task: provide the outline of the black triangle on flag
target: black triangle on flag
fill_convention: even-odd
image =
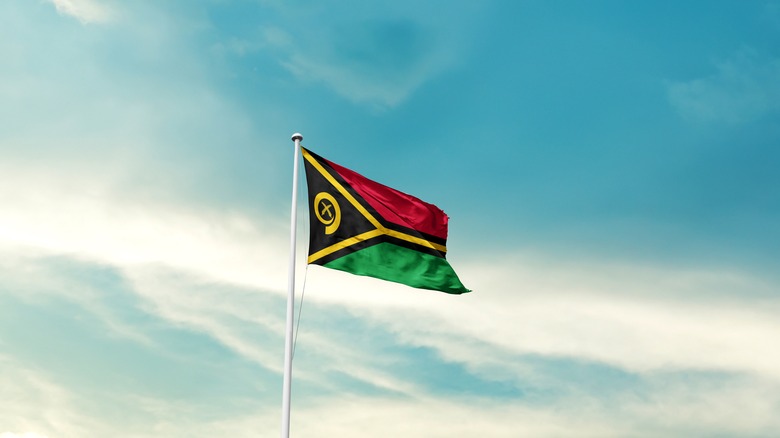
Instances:
[[[324,162],[315,160],[316,166],[308,159],[304,159],[305,170],[308,186],[309,221],[310,225],[309,248],[309,263],[323,265],[340,257],[381,242],[383,238],[383,233],[376,224],[376,215],[371,207],[334,171]]]

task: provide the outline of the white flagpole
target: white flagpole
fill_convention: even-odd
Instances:
[[[283,396],[281,438],[289,438],[290,424],[291,386],[292,362],[293,330],[295,287],[296,238],[297,222],[297,193],[300,145],[303,137],[300,133],[296,133],[291,136],[295,146],[294,157],[291,214],[291,230],[290,251],[288,285],[288,294],[286,324],[285,351],[284,377],[283,384]]]

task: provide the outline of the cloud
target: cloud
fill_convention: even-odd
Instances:
[[[210,212],[202,209],[194,210],[187,207],[123,197],[114,190],[105,190],[106,183],[99,180],[54,172],[43,174],[36,170],[2,166],[6,182],[0,190],[3,201],[0,209],[0,243],[31,248],[51,254],[67,254],[73,257],[124,267],[162,264],[171,268],[195,272],[212,280],[275,290],[282,288],[286,262],[274,255],[285,251],[287,241],[280,232],[284,226],[272,220],[264,223],[262,219],[231,212]]]
[[[465,400],[423,397],[416,399],[367,399],[345,397],[339,401],[306,406],[294,416],[297,422],[293,427],[303,435],[321,434],[325,436],[423,437],[479,436],[502,437],[530,436],[539,437],[572,436],[622,437],[688,436],[693,426],[704,435],[722,433],[737,435],[767,435],[779,424],[772,412],[778,405],[777,395],[762,388],[760,382],[751,382],[746,385],[713,385],[708,388],[661,388],[650,392],[645,400],[625,395],[608,401],[575,397],[556,400],[555,406],[532,405],[519,400]],[[736,420],[731,413],[736,402],[746,407],[746,416]],[[322,418],[332,419],[325,422],[316,420]]]
[[[66,276],[55,276],[33,261],[53,257],[67,258],[111,267],[120,273],[133,292],[143,299],[147,311],[174,325],[204,333],[241,356],[275,372],[280,372],[282,363],[276,352],[255,341],[256,337],[280,339],[284,335],[283,293],[286,287],[288,240],[286,226],[258,217],[247,217],[235,212],[208,211],[163,203],[141,202],[132,198],[124,198],[115,192],[103,193],[90,189],[104,184],[93,178],[57,177],[55,172],[45,175],[16,167],[5,172],[9,184],[0,189],[0,195],[5,201],[0,207],[0,252],[6,261],[5,271],[48,280],[50,284],[41,284],[39,289],[57,292],[94,314],[114,333],[146,345],[154,344],[147,334],[134,329],[103,304],[90,285],[75,284]],[[347,373],[354,378],[391,391],[410,392],[413,386],[384,371],[380,360],[365,360],[339,342],[314,333],[306,337],[310,351],[326,352],[332,358],[322,368],[324,372]],[[12,281],[11,277],[4,282],[11,290],[31,280]],[[311,375],[304,372],[297,377],[316,381],[320,374]],[[279,312],[257,312],[272,306],[279,302]],[[298,260],[302,263],[305,249],[301,245]]]
[[[2,432],[4,433],[0,433],[0,438],[47,438],[46,436],[37,434],[35,433],[24,433],[20,434],[8,432]]]
[[[414,90],[431,77],[443,70],[450,61],[442,48],[437,48],[431,35],[411,20],[372,20],[365,22],[350,23],[330,30],[329,40],[318,49],[304,49],[308,44],[298,45],[282,64],[291,72],[304,81],[325,83],[337,93],[357,103],[367,103],[391,108],[405,100]]]
[[[669,83],[667,91],[670,102],[684,117],[704,122],[744,123],[780,109],[780,59],[751,50],[745,49],[732,58],[718,63],[716,67],[717,72],[710,76],[686,81]]]
[[[370,436],[380,438],[392,437],[427,438],[462,436],[514,437],[521,436],[548,437],[626,437],[689,436],[693,433],[705,436],[723,434],[731,436],[771,436],[779,422],[771,410],[777,407],[777,398],[754,382],[738,389],[730,385],[692,391],[688,388],[676,389],[665,388],[655,392],[646,401],[629,395],[608,403],[584,399],[557,400],[556,406],[532,406],[517,400],[502,400],[421,397],[415,398],[366,397],[341,394],[335,398],[293,404],[291,430],[303,436],[337,436],[347,438]],[[277,431],[278,419],[270,409],[264,409],[217,420],[203,421],[182,414],[176,422],[163,421],[154,429],[167,436],[182,436],[205,437],[218,435],[238,438],[256,436],[257,431]],[[186,408],[166,403],[171,420],[177,411],[186,412]],[[733,417],[734,405],[745,406],[746,415]],[[757,404],[770,409],[753,410]]]
[[[719,269],[637,265],[600,260],[574,261],[552,256],[509,254],[488,261],[479,256],[451,261],[474,293],[458,296],[419,290],[315,267],[308,270],[307,299],[296,358],[296,383],[318,395],[300,398],[295,430],[326,430],[348,438],[351,430],[372,431],[378,436],[446,436],[454,431],[489,430],[492,436],[515,436],[518,429],[535,436],[623,436],[631,430],[647,430],[646,436],[676,435],[695,426],[699,430],[759,433],[777,426],[772,413],[778,402],[780,351],[776,346],[780,326],[775,317],[779,308],[774,279],[756,274]],[[266,235],[252,220],[232,213],[193,211],[185,206],[144,202],[89,192],[93,177],[75,178],[65,184],[54,176],[30,178],[29,170],[16,168],[4,173],[10,183],[0,194],[0,243],[6,264],[23,254],[28,260],[55,255],[108,265],[120,272],[129,290],[143,300],[143,310],[174,326],[200,333],[277,375],[281,369],[282,308],[287,245],[284,226]],[[474,401],[487,393],[456,400],[398,370],[406,353],[422,349],[436,353],[428,364],[454,364],[479,380],[516,388],[521,393],[546,392],[548,397],[516,396],[502,402]],[[234,430],[239,424],[277,424],[265,410],[252,419],[226,413],[208,424],[176,421],[192,408],[175,406],[140,393],[134,396],[145,397],[144,419],[159,430]],[[97,315],[107,309],[90,305],[89,288],[30,268],[30,263],[18,263],[5,272],[41,277],[53,283],[40,289],[66,295]],[[594,394],[587,391],[587,380],[605,378],[616,369],[643,382]],[[100,317],[106,327],[133,342],[145,342],[149,335],[125,322]],[[711,416],[707,413],[725,411],[737,399],[745,409],[739,421],[726,422],[727,415]],[[79,403],[61,411],[63,424],[76,424],[86,408]],[[556,372],[546,361],[591,374],[581,382]],[[360,416],[341,422],[339,414],[363,405]],[[32,421],[13,428],[53,434]],[[353,389],[356,381],[377,389],[371,397]],[[88,430],[104,430],[111,426],[92,424]],[[326,423],[308,418],[331,418]],[[356,343],[367,336],[372,343]],[[403,425],[396,418],[409,418]]]
[[[324,304],[343,306],[365,319],[383,324],[405,343],[432,348],[449,360],[465,364],[480,374],[512,357],[527,354],[588,360],[642,374],[667,369],[703,369],[757,374],[780,381],[780,351],[775,346],[780,328],[775,316],[780,304],[772,292],[776,282],[759,274],[702,267],[693,269],[597,262],[550,262],[520,254],[510,254],[489,264],[467,260],[453,264],[475,293],[459,297],[416,290],[316,267],[308,270],[310,298]],[[266,365],[274,360],[255,349],[239,334],[223,326],[215,313],[218,309],[241,319],[252,319],[240,304],[219,303],[219,293],[208,292],[209,284],[223,284],[272,292],[281,296],[285,287],[287,227],[266,218],[245,216],[235,212],[196,210],[180,205],[145,202],[89,190],[100,184],[88,179],[63,181],[51,175],[34,175],[18,168],[2,168],[8,184],[0,188],[0,243],[5,246],[29,248],[42,253],[61,254],[118,267],[133,281],[136,291],[155,304],[164,318],[199,326],[237,351]],[[281,331],[281,321],[276,316],[263,323],[267,329]],[[186,291],[199,284],[207,292],[191,297],[176,290]],[[515,372],[510,363],[503,372]]]
[[[335,391],[314,396],[297,393],[293,409],[293,429],[297,434],[351,437],[367,436],[386,437],[403,436],[412,438],[484,435],[494,437],[513,437],[519,434],[541,437],[572,436],[690,436],[693,430],[702,435],[723,434],[738,436],[769,436],[780,424],[775,414],[780,405],[778,383],[758,378],[721,376],[672,375],[657,373],[624,390],[604,387],[599,393],[576,392],[507,398],[484,397],[462,394],[437,395],[418,390],[407,394],[358,394],[339,386]],[[27,431],[66,438],[101,433],[119,437],[149,435],[206,437],[214,435],[248,437],[260,430],[275,430],[278,426],[278,406],[264,398],[231,400],[234,409],[216,411],[213,399],[166,399],[132,391],[100,390],[63,386],[40,373],[3,358],[0,369],[7,378],[1,381],[0,418],[6,430]],[[95,405],[108,405],[122,412],[122,428],[112,424],[111,416],[95,414]],[[304,389],[316,383],[295,378],[297,388]],[[740,406],[740,416],[732,416],[734,405]]]
[[[690,270],[593,262],[584,263],[557,261],[550,263],[527,257],[507,255],[491,264],[456,263],[456,268],[475,293],[460,297],[433,295],[381,284],[369,279],[344,279],[342,274],[321,269],[311,269],[309,284],[322,289],[317,298],[337,301],[374,320],[380,321],[406,343],[433,348],[448,360],[463,363],[485,379],[504,363],[501,375],[517,382],[526,378],[523,367],[509,365],[527,355],[590,361],[641,374],[667,370],[706,370],[754,374],[780,381],[780,349],[774,347],[780,328],[773,315],[780,309],[780,300],[771,292],[776,286],[775,281],[754,274],[702,269]],[[366,288],[372,293],[359,293]]]
[[[56,8],[58,12],[64,15],[68,15],[73,17],[85,24],[92,23],[101,23],[109,21],[113,17],[114,13],[105,3],[98,0],[49,0]]]
[[[69,391],[35,369],[27,368],[11,359],[0,354],[0,371],[4,377],[0,381],[0,423],[5,431],[0,437],[14,437],[27,438],[51,436],[83,436],[87,432],[86,425],[94,422],[74,412],[74,399]],[[20,433],[10,431],[25,431]]]
[[[519,434],[538,437],[575,436],[635,436],[639,437],[700,435],[770,436],[780,425],[776,412],[780,404],[777,384],[757,379],[736,379],[720,378],[697,383],[696,378],[666,379],[657,376],[650,379],[646,389],[635,388],[615,394],[611,391],[596,395],[573,394],[546,400],[498,399],[417,393],[412,396],[357,395],[341,391],[336,396],[298,397],[293,405],[292,428],[296,434],[336,436],[350,438],[364,436],[389,437],[404,436],[409,438],[467,436],[515,437]],[[99,433],[120,437],[147,435],[206,437],[215,435],[241,437],[255,436],[258,431],[276,431],[278,426],[278,407],[269,408],[267,400],[239,400],[240,409],[215,416],[209,404],[186,400],[169,400],[129,393],[107,394],[91,391],[92,403],[109,402],[124,409],[122,427],[111,424],[108,417],[89,418],[90,404],[79,395],[79,388],[65,388],[45,381],[39,374],[28,371],[20,374],[17,367],[1,368],[6,376],[13,377],[0,382],[5,398],[24,392],[15,403],[0,411],[0,420],[13,430],[33,430],[37,433],[67,438]],[[740,416],[732,416],[734,405],[740,406]]]
[[[189,39],[199,25],[197,19],[156,10],[149,4],[135,3],[126,12],[126,20],[107,26],[75,26],[40,8],[25,8],[23,3],[12,2],[19,9],[0,16],[0,28],[14,36],[0,46],[0,56],[9,60],[9,67],[0,72],[0,115],[9,125],[0,135],[0,162],[18,175],[25,171],[27,180],[54,174],[55,183],[68,185],[72,175],[92,175],[94,184],[70,186],[75,190],[84,190],[98,196],[135,196],[142,199],[189,199],[193,204],[203,202],[229,208],[240,198],[251,198],[256,211],[277,191],[279,166],[274,160],[277,141],[267,141],[259,133],[265,125],[263,118],[253,119],[231,98],[213,87],[212,71]],[[44,26],[48,32],[41,32],[37,26]]]
[[[276,61],[303,83],[322,85],[351,102],[376,108],[392,108],[404,102],[421,86],[454,65],[467,54],[469,45],[463,21],[478,19],[477,7],[448,5],[444,21],[427,20],[432,14],[443,15],[439,5],[428,6],[416,4],[411,8],[403,2],[368,7],[360,2],[347,2],[329,5],[328,13],[337,16],[337,20],[322,21],[320,6],[312,3],[280,6],[271,1],[267,6],[281,17],[277,22],[294,22],[295,30],[286,30],[273,23],[262,24],[261,30],[220,44],[219,48],[244,57],[258,52],[271,54]]]
[[[20,433],[2,432],[4,433],[0,433],[0,438],[47,438],[46,435],[39,435],[36,433],[27,432],[19,434]]]

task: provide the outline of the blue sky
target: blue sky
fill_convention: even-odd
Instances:
[[[451,296],[304,265],[305,203],[299,213],[299,287],[306,276],[306,291],[294,364],[292,436],[387,437],[656,437],[771,437],[780,429],[780,275],[780,1],[628,1],[334,2],[258,0],[222,1],[9,0],[0,9],[0,438],[278,436],[280,419],[293,132],[302,132],[306,147],[364,175],[437,204],[450,215],[449,260],[473,294]]]

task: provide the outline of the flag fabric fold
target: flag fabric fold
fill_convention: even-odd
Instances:
[[[373,181],[357,173],[325,159],[302,147],[308,188],[310,226],[309,263],[360,275],[401,283],[412,287],[458,294],[469,292],[445,258],[448,218],[442,210],[413,196]]]

